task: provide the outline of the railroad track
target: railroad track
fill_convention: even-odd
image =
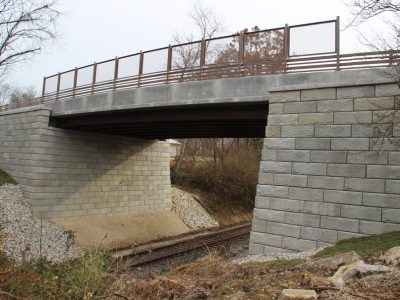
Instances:
[[[160,260],[203,248],[208,248],[222,245],[227,243],[246,238],[250,234],[251,228],[251,223],[246,223],[244,224],[238,225],[218,230],[210,231],[187,236],[172,240],[159,242],[140,246],[135,248],[125,249],[114,252],[113,257],[120,261],[127,263],[132,267],[135,267]]]

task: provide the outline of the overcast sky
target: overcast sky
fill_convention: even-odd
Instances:
[[[333,19],[340,15],[343,29],[350,19],[349,8],[344,4],[349,1],[335,0],[249,0],[244,1],[232,0],[215,0],[211,1],[203,0],[139,0],[59,0],[59,10],[64,13],[60,20],[59,29],[63,36],[52,46],[48,47],[31,61],[15,68],[9,77],[9,84],[20,86],[34,86],[40,91],[43,77],[79,66],[119,56],[168,45],[172,40],[172,35],[177,32],[193,33],[195,37],[201,37],[190,17],[192,9],[194,3],[201,2],[213,9],[225,25],[225,33],[230,34],[247,27],[250,28],[257,24],[262,29],[284,26],[285,22],[291,25]],[[341,52],[355,52],[363,49],[354,30],[350,29],[341,33]]]

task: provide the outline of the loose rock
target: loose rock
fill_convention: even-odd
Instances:
[[[24,259],[28,260],[42,258],[46,258],[53,262],[60,262],[65,259],[75,257],[79,254],[80,250],[73,242],[71,233],[65,232],[46,220],[41,220],[33,218],[30,206],[25,198],[19,186],[11,185],[7,184],[0,187],[0,229],[4,234],[3,241],[5,254],[19,262]]]
[[[389,249],[389,250],[384,253],[384,254],[382,257],[383,261],[387,264],[389,264],[395,266],[400,266],[400,246]]]
[[[177,188],[172,188],[172,209],[178,216],[188,227],[192,229],[207,228],[218,227],[219,225],[217,221],[211,216],[208,213],[196,200],[191,194]]]
[[[360,256],[354,251],[353,251],[345,253],[339,254],[335,256],[308,262],[305,263],[301,266],[307,267],[311,266],[324,267],[332,269],[336,269],[341,266],[350,264],[352,263],[360,260]]]
[[[338,271],[331,277],[329,278],[336,286],[341,287],[345,286],[346,282],[350,279],[354,277],[358,274],[375,273],[388,272],[393,269],[382,265],[370,265],[361,260],[358,261],[353,263],[345,266],[340,267]]]
[[[314,290],[294,289],[283,289],[278,300],[315,300],[317,299],[317,295],[315,291]]]

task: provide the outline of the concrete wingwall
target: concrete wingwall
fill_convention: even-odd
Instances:
[[[374,137],[374,122],[390,123],[388,116],[396,110],[400,114],[400,90],[397,84],[377,84],[345,86],[352,85],[350,81],[341,86],[308,90],[306,81],[301,87],[283,87],[270,93],[270,99],[268,123],[261,162],[250,244],[250,253],[263,253],[281,251],[299,251],[329,244],[342,239],[400,229],[400,149],[394,142],[400,143],[400,115],[396,116],[398,122],[390,133],[392,140],[377,141]]]
[[[165,142],[134,139],[130,138],[71,131],[49,127],[50,110],[46,109],[30,109],[21,112],[11,111],[0,115],[0,168],[6,171],[19,182],[26,197],[30,201],[34,213],[37,217],[52,218],[132,212],[144,212],[170,208],[171,202],[170,193],[169,144]]]

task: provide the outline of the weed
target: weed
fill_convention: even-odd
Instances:
[[[1,170],[0,171],[0,186],[6,184],[12,184],[14,185],[18,183],[10,176],[10,175],[5,172]]]
[[[31,299],[82,299],[87,298],[91,295],[96,296],[104,296],[109,288],[116,279],[108,271],[112,261],[112,257],[108,251],[102,248],[98,248],[87,252],[81,257],[75,260],[66,261],[59,264],[53,264],[45,259],[41,259],[37,261],[24,261],[16,265],[12,264],[13,270],[7,274],[0,272],[0,285],[3,291],[15,296]]]
[[[72,230],[67,230],[63,232],[63,235],[66,236],[66,241],[67,249],[71,249],[69,248],[74,244],[76,236],[75,237],[76,232]]]

